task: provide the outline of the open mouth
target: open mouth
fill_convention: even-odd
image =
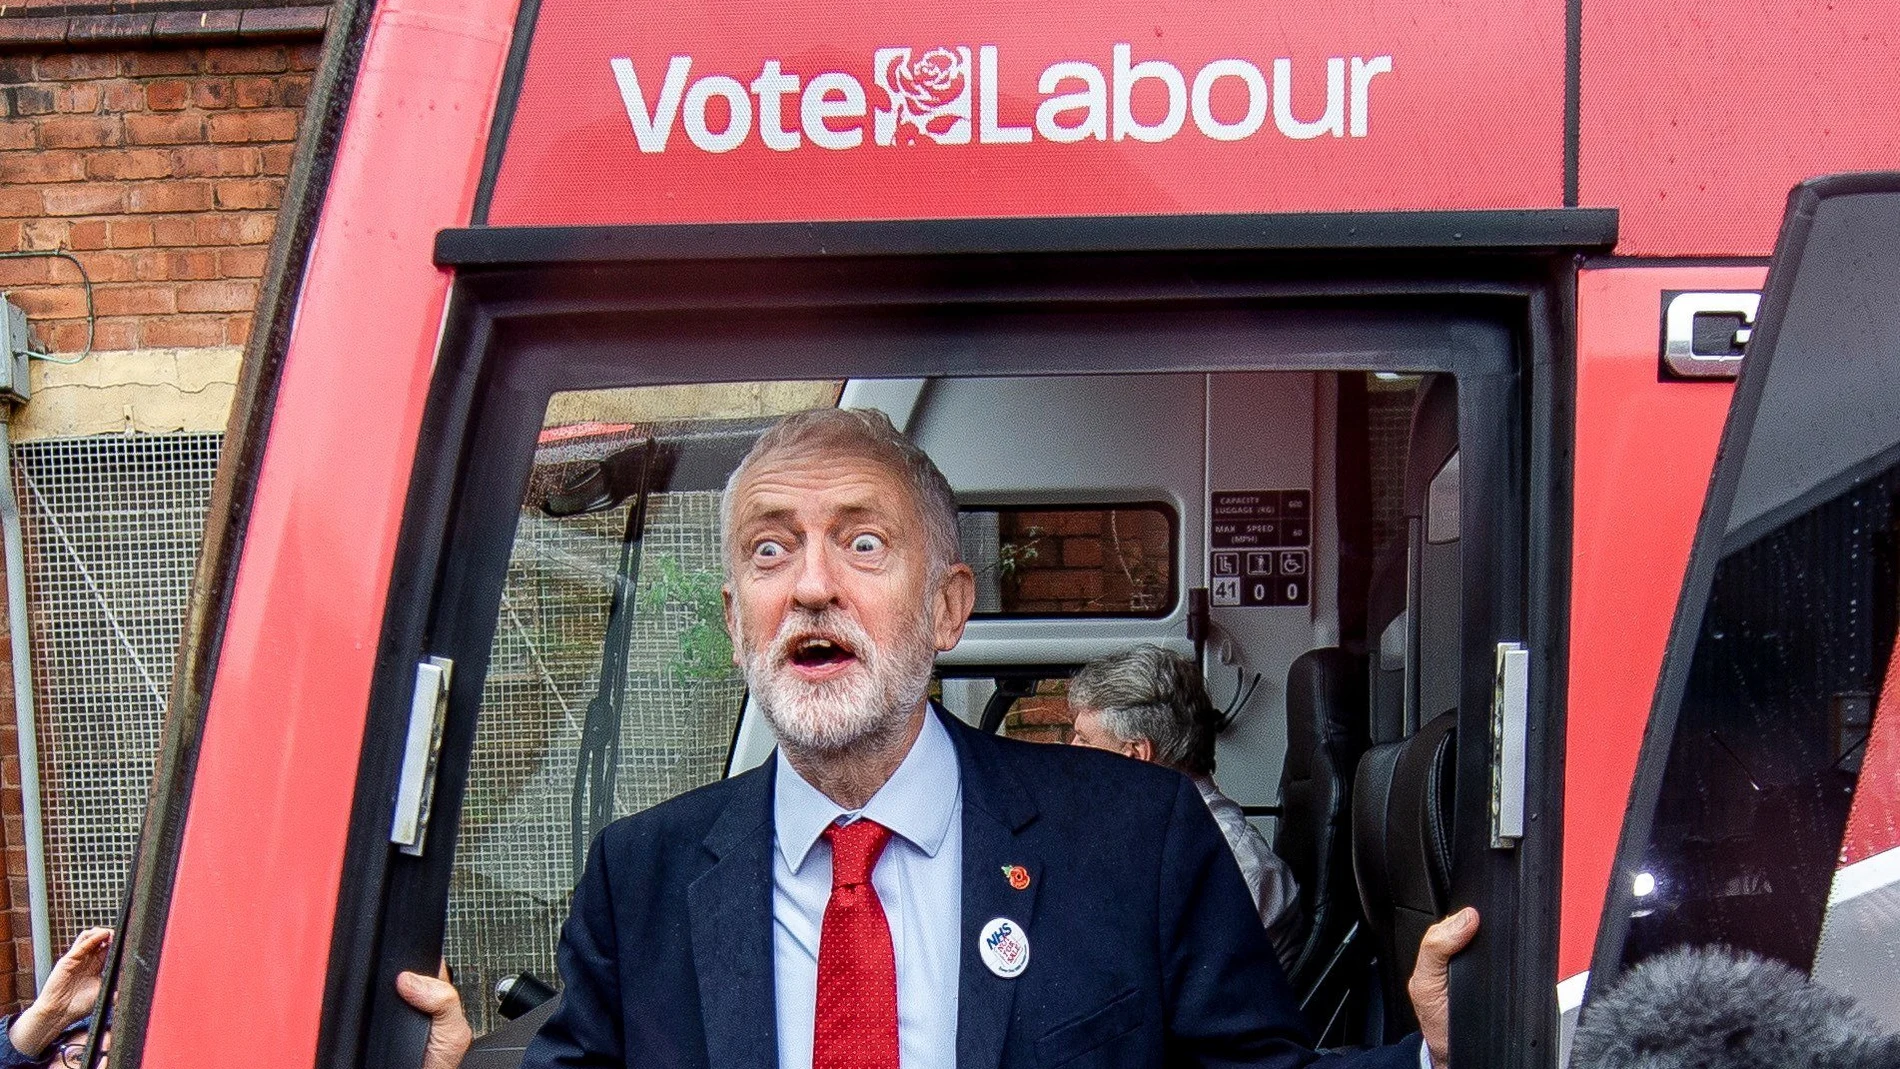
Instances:
[[[797,638],[790,645],[787,661],[800,675],[810,679],[821,679],[842,672],[858,660],[855,651],[841,640],[827,636],[809,635]]]

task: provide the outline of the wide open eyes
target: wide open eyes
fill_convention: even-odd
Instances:
[[[852,537],[849,544],[852,551],[857,554],[866,555],[877,553],[883,549],[885,545],[884,540],[875,534],[867,533],[860,533]]]

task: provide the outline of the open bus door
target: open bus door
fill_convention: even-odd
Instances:
[[[1780,961],[1850,995],[1891,1028],[1900,1028],[1900,993],[1893,983],[1900,947],[1900,679],[1894,672],[1896,621],[1900,619],[1900,233],[1900,173],[1819,178],[1794,189],[1783,225],[1694,547],[1623,831],[1589,981],[1592,998],[1638,962],[1672,946],[1722,944]]]

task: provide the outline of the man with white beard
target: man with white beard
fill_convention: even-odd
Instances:
[[[825,410],[791,415],[766,433],[733,473],[722,502],[728,626],[751,692],[780,744],[765,765],[614,823],[595,840],[560,943],[563,1003],[529,1047],[524,1066],[779,1066],[785,1069],[994,1069],[999,1066],[1262,1065],[1291,1069],[1314,1062],[1395,1069],[1449,1064],[1447,961],[1476,934],[1476,913],[1466,909],[1435,928],[1422,949],[1412,991],[1425,1039],[1323,1059],[1307,1048],[1302,1020],[1226,846],[1191,781],[1173,771],[1100,752],[1013,742],[967,728],[925,701],[933,659],[958,642],[974,601],[974,576],[959,557],[952,490],[930,460],[876,412]]]

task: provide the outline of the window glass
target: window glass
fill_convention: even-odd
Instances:
[[[454,862],[444,949],[478,1035],[499,1024],[493,992],[498,981],[525,971],[554,986],[556,944],[585,845],[604,823],[721,777],[744,695],[722,622],[718,518],[719,488],[730,468],[772,416],[836,402],[837,384],[793,382],[629,389],[555,395],[548,408],[516,529],[486,678]]]
[[[961,549],[977,577],[976,615],[1065,616],[1165,616],[1176,602],[1174,567],[1176,536],[1172,513],[1164,505],[1058,506],[1011,506],[962,510],[960,517]]]

